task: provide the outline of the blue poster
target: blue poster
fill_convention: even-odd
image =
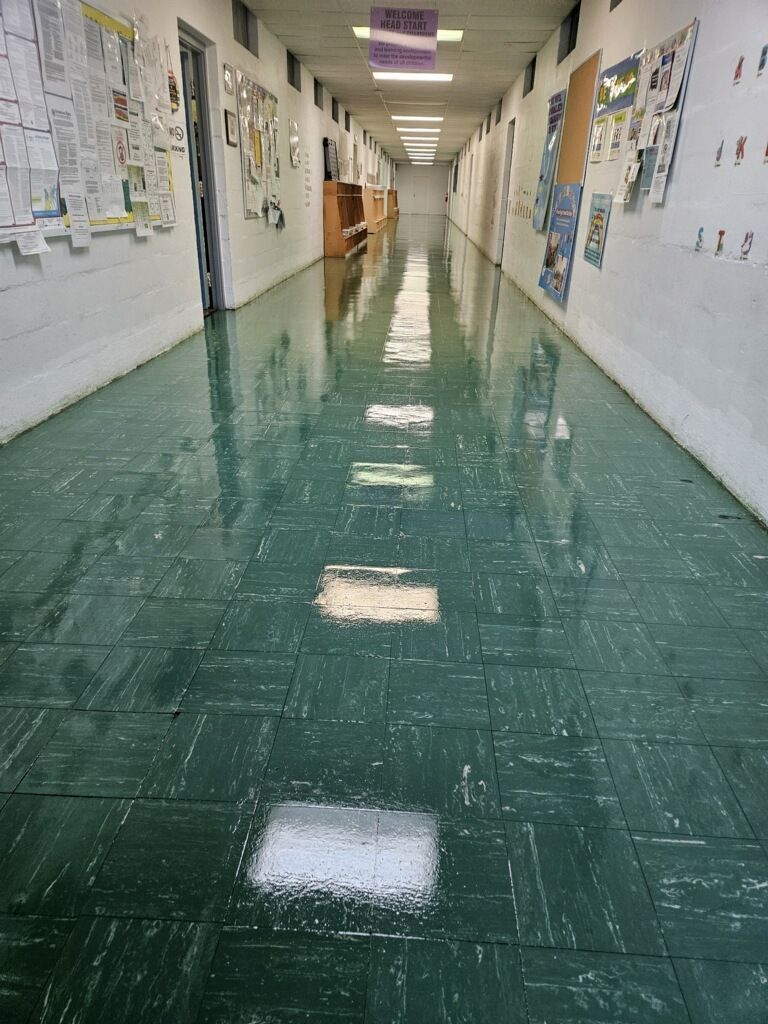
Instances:
[[[594,114],[595,118],[612,113],[633,105],[638,85],[639,63],[639,55],[635,55],[601,72]]]
[[[562,303],[566,298],[582,188],[581,184],[556,184],[554,188],[551,212],[544,259],[539,284],[550,296]]]
[[[534,230],[541,231],[545,225],[555,167],[559,151],[560,135],[566,95],[564,90],[552,95],[549,100],[548,107],[547,132],[542,157],[532,220]]]
[[[599,269],[602,264],[606,235],[612,202],[611,194],[599,193],[593,193],[591,203],[586,241],[585,240],[584,259]]]

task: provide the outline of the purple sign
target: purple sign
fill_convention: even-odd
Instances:
[[[437,41],[438,11],[434,9],[399,7],[372,7],[370,21],[369,64],[371,68],[386,69],[428,71],[435,68]]]

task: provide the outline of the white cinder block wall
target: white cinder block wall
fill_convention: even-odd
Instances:
[[[344,107],[340,105],[339,125],[331,119],[331,95],[325,90],[323,112],[314,105],[312,76],[302,67],[302,91],[298,92],[286,82],[286,49],[259,21],[259,58],[234,41],[231,0],[137,0],[129,6],[114,0],[100,0],[100,7],[130,22],[133,12],[146,15],[149,32],[167,40],[177,76],[181,82],[178,36],[180,23],[206,43],[214,161],[225,305],[239,306],[322,256],[323,136],[337,139],[342,166],[351,156],[356,138],[361,172],[354,180],[365,181],[367,173],[379,174],[382,183],[389,170],[384,159],[363,145],[363,127],[352,118],[349,133],[344,130]],[[188,156],[174,153],[173,166],[178,225],[169,230],[156,230],[150,239],[138,239],[129,231],[95,234],[88,249],[73,251],[67,238],[49,238],[51,252],[37,257],[19,257],[15,245],[0,245],[0,443],[177,343],[203,326]],[[244,219],[239,148],[228,147],[224,140],[224,109],[235,110],[235,98],[223,90],[222,67],[226,61],[278,96],[281,185],[286,228],[279,233],[262,219]],[[288,148],[288,118],[299,123],[302,166],[292,168]],[[305,193],[304,160],[311,165],[311,193]],[[173,120],[184,125],[183,108]]]
[[[768,138],[764,113],[768,108],[768,74],[756,77],[760,49],[768,40],[766,0],[625,0],[610,13],[608,0],[583,0],[576,51],[557,65],[558,32],[538,54],[534,90],[523,98],[521,75],[504,97],[501,123],[479,142],[475,130],[468,153],[460,162],[459,187],[451,206],[452,219],[484,253],[496,260],[506,127],[513,117],[516,127],[502,268],[538,305],[665,428],[764,520],[768,521],[768,164],[761,162]],[[567,86],[570,72],[599,48],[606,68],[643,47],[658,43],[696,17],[700,24],[675,158],[663,207],[652,207],[645,193],[626,208],[613,206],[602,271],[588,265],[582,257],[591,192],[613,192],[620,172],[618,163],[588,164],[567,306],[554,302],[537,286],[546,234],[533,231],[527,211],[536,188],[550,94]],[[750,259],[740,263],[737,250],[746,230],[755,231]],[[747,161],[737,169],[733,161],[736,138],[747,134]],[[717,259],[713,254],[718,229],[726,229],[726,256]],[[741,84],[732,86],[733,71],[741,54],[747,58]],[[714,169],[714,155],[721,138],[725,139],[723,166]],[[706,252],[693,251],[700,226],[705,228]]]

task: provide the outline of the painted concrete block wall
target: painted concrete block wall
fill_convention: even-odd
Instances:
[[[768,75],[755,76],[760,49],[768,40],[765,0],[675,0],[625,0],[611,13],[606,0],[583,0],[576,51],[557,65],[557,32],[538,54],[535,89],[524,98],[520,77],[504,97],[501,124],[479,143],[476,132],[460,165],[459,190],[452,204],[452,219],[492,259],[498,239],[506,125],[515,117],[516,127],[502,268],[572,338],[686,448],[694,454],[744,502],[768,522],[768,200],[768,166],[761,163],[767,137],[763,113],[768,107]],[[533,231],[527,208],[533,201],[545,132],[547,99],[567,84],[570,72],[600,47],[605,68],[645,46],[653,46],[695,17],[701,19],[680,133],[664,206],[652,207],[646,193],[624,208],[613,206],[602,271],[586,263],[582,257],[591,192],[615,190],[619,164],[588,164],[567,306],[559,306],[537,287],[546,234]],[[750,169],[733,169],[733,145],[742,132],[755,142]],[[730,256],[717,258],[713,255],[718,227],[727,227]],[[738,261],[738,244],[746,230],[754,230],[754,243],[748,261]],[[723,179],[712,178],[715,149],[726,138]],[[744,53],[749,70],[739,86],[732,86],[733,70]],[[706,252],[694,252],[698,227],[705,226]],[[762,170],[762,189],[754,184]]]
[[[191,186],[187,155],[174,153],[173,166],[178,222],[172,230],[156,230],[150,239],[138,239],[129,231],[94,235],[89,249],[72,251],[67,238],[50,238],[51,253],[36,257],[20,257],[12,245],[0,245],[0,443],[170,347],[202,327]],[[259,22],[259,58],[234,41],[231,0],[139,0],[125,7],[116,0],[101,0],[102,8],[129,21],[133,12],[146,15],[149,31],[167,40],[177,77],[181,78],[178,39],[180,24],[206,45],[215,184],[225,306],[239,306],[322,256],[322,224],[323,136],[336,138],[342,158],[351,155],[354,135],[362,141],[362,127],[352,118],[349,132],[344,131],[344,108],[340,107],[340,125],[331,120],[331,96],[325,91],[323,112],[314,105],[312,76],[303,68],[301,93],[287,83],[285,47]],[[263,219],[244,219],[239,149],[227,146],[224,139],[224,109],[235,110],[235,98],[223,91],[222,63],[230,63],[273,92],[279,99],[282,202],[287,227],[279,233]],[[299,123],[302,165],[294,169],[289,162],[288,118]],[[304,164],[310,160],[310,192],[305,190]],[[183,108],[173,120],[184,125]]]

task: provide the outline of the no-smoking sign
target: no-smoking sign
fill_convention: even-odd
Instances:
[[[112,132],[113,154],[118,175],[127,176],[123,172],[127,172],[127,168],[129,157],[129,149],[127,133],[125,129],[113,127]]]

